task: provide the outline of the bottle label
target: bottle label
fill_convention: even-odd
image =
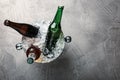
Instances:
[[[51,29],[50,30],[54,33],[58,31],[58,27],[55,26],[57,26],[55,22],[51,25]]]
[[[55,28],[56,24],[57,23],[53,23],[51,26],[51,28]]]

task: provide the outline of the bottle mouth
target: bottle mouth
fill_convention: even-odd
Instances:
[[[58,6],[58,8],[64,9],[64,6]]]
[[[28,65],[29,64],[35,63],[34,62],[33,58],[28,58],[27,61]]]
[[[4,23],[4,25],[9,26],[9,22],[11,22],[9,20],[5,20]]]

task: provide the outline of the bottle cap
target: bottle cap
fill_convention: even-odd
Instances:
[[[4,23],[4,25],[9,26],[9,22],[11,22],[9,20],[5,20]]]
[[[34,62],[33,58],[28,58],[27,61],[28,64],[32,64]]]
[[[58,6],[58,8],[60,8],[64,9],[64,6]]]

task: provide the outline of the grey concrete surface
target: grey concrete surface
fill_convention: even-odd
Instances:
[[[120,0],[0,0],[0,55],[0,80],[120,80],[120,25]],[[63,16],[62,21],[62,30],[64,31],[65,35],[69,35],[72,36],[73,41],[69,44],[66,44],[66,46],[64,50],[62,55],[56,60],[50,63],[46,64],[39,64],[35,63],[31,65],[27,64],[26,61],[26,57],[24,52],[22,51],[17,51],[15,48],[15,44],[21,41],[21,35],[12,29],[3,25],[4,20],[7,19],[18,22],[31,23],[37,20],[45,19],[46,20],[52,20],[55,14],[58,5],[64,5],[65,7]]]

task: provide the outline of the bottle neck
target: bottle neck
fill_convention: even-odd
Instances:
[[[4,23],[4,25],[8,26],[14,29],[20,33],[21,34],[28,37],[33,38],[31,37],[36,37],[38,33],[39,29],[29,24],[23,23],[18,23],[7,20],[5,20]]]
[[[55,16],[53,20],[53,22],[57,23],[58,25],[61,21],[62,15],[64,7],[65,6],[58,6],[58,8]]]
[[[21,33],[25,34],[27,30],[27,27],[20,26],[22,25],[19,23],[14,22],[7,20],[6,19],[4,23],[7,27],[8,26],[18,31],[18,32],[21,31]]]
[[[36,58],[36,54],[34,53],[30,53],[28,56],[28,58],[32,58],[34,61]]]

